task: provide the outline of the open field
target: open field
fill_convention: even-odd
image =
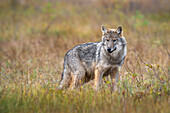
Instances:
[[[148,9],[147,4],[151,0],[145,0],[141,6],[147,6],[143,8],[133,7],[140,4],[135,3],[131,3],[127,0],[123,1],[116,1],[112,2],[99,0],[99,2],[78,2],[78,0],[70,0],[73,2],[64,2],[51,0],[42,1],[37,0],[36,2],[32,0],[25,2],[17,3],[8,1],[4,2],[1,0],[0,3],[0,113],[24,113],[39,112],[50,113],[54,112],[65,113],[69,113],[73,112],[78,113],[104,113],[108,112],[121,113],[170,113],[170,43],[170,8],[164,2],[159,3],[159,6],[151,5]],[[102,32],[100,28],[102,24],[108,27],[115,28],[119,25],[122,25],[124,29],[124,36],[126,37],[128,50],[127,56],[120,72],[120,80],[117,85],[119,86],[119,91],[113,92],[111,88],[111,84],[109,78],[104,78],[100,91],[96,92],[93,89],[93,81],[75,90],[57,90],[63,68],[63,60],[65,53],[76,45],[88,42],[96,42],[101,41]]]

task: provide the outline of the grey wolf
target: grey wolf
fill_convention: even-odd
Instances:
[[[73,48],[67,52],[64,58],[64,70],[62,74],[60,83],[58,89],[61,89],[70,87],[73,89],[89,81],[94,79],[95,80],[94,85],[94,90],[98,90],[101,83],[102,78],[106,76],[110,75],[111,81],[115,78],[117,83],[119,76],[119,69],[122,65],[124,62],[125,57],[127,53],[126,40],[124,36],[123,35],[123,30],[122,26],[119,26],[115,29],[108,29],[104,26],[101,26],[102,36],[102,40],[101,42],[83,43],[85,44],[78,45]]]

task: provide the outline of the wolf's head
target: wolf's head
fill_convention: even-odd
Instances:
[[[120,44],[121,46],[122,40],[121,38],[123,37],[123,30],[122,26],[118,26],[117,29],[109,29],[111,28],[108,29],[104,26],[102,24],[101,28],[102,34],[103,32],[102,41],[104,46],[106,50],[110,53],[111,53],[117,49]]]

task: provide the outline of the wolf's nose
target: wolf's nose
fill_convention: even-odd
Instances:
[[[106,50],[110,53],[111,52],[111,48],[109,48]]]

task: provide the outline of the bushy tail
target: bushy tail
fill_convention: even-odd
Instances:
[[[62,72],[61,77],[61,79],[59,83],[60,84],[63,79],[64,73],[65,72]]]
[[[61,74],[61,79],[59,83],[59,85],[57,89],[62,89],[61,85],[62,87],[61,83],[63,79],[64,73]]]

